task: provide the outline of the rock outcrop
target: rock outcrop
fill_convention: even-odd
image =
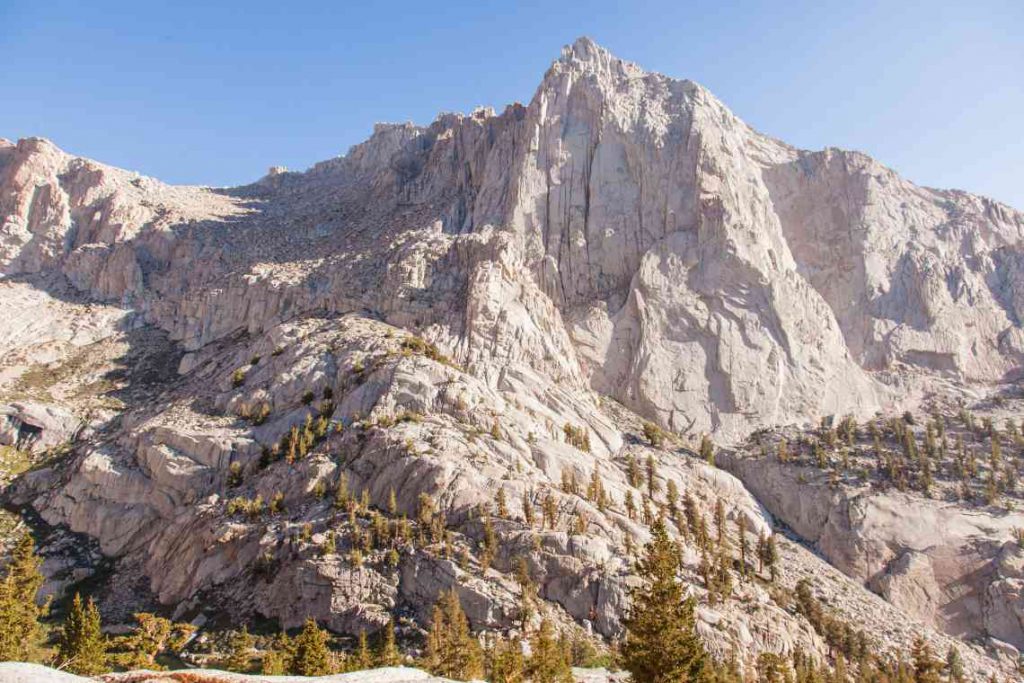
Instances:
[[[66,155],[45,140],[29,139],[0,149],[2,268],[9,276],[59,270],[82,292],[137,307],[191,351],[241,331],[261,333],[280,321],[315,311],[369,310],[391,322],[428,329],[465,364],[518,361],[559,379],[608,394],[668,427],[742,436],[754,426],[802,420],[820,413],[864,412],[914,393],[898,371],[909,368],[966,382],[995,381],[1014,374],[1021,358],[1019,248],[1024,218],[1007,206],[960,192],[919,189],[862,154],[840,151],[802,152],[751,130],[700,85],[647,73],[581,38],[554,63],[529,105],[465,116],[444,115],[429,127],[379,125],[366,143],[305,173],[278,172],[251,186],[230,190],[176,187]]]
[[[920,466],[903,458],[883,436],[886,421],[877,419],[860,428],[856,437],[831,449],[826,428],[810,434],[792,428],[756,434],[746,445],[719,454],[718,464],[735,474],[780,522],[815,549],[836,568],[865,585],[911,617],[967,640],[987,640],[998,649],[1016,652],[1024,647],[1021,612],[1019,568],[1024,559],[1020,533],[1024,528],[1024,514],[1018,511],[1021,493],[1016,483],[1022,444],[1014,423],[1000,439],[998,485],[991,486],[990,429],[997,430],[1023,406],[1019,398],[1001,399],[1000,406],[986,413],[961,412],[976,428],[966,428],[947,419],[940,440],[931,420],[922,427],[907,426],[908,433],[922,431],[924,453],[933,442],[936,452],[927,455],[931,479],[928,490],[922,493]],[[917,469],[915,482],[888,474],[893,462]],[[971,473],[982,459],[988,460],[983,471]],[[992,493],[972,490],[981,481]],[[781,442],[785,444],[786,458],[778,457]]]

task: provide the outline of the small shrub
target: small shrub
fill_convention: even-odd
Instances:
[[[313,401],[315,397],[314,392],[310,390],[305,391],[301,397],[301,401],[303,405],[310,405]]]
[[[245,382],[246,376],[244,369],[239,368],[234,371],[232,375],[232,384],[233,388],[237,388],[242,386]]]
[[[260,407],[256,410],[251,419],[253,425],[260,425],[264,423],[271,413],[270,405],[266,403],[262,403]]]
[[[589,453],[591,449],[588,430],[585,427],[575,426],[567,422],[563,427],[563,432],[565,436],[566,442],[580,450]]]
[[[666,434],[664,430],[653,422],[644,422],[643,427],[643,432],[645,437],[652,447],[661,447],[664,443],[666,439]]]
[[[248,421],[252,424],[257,426],[263,424],[269,416],[271,411],[269,404],[262,402],[256,406],[244,405],[239,410],[239,417]]]
[[[242,483],[243,475],[243,471],[242,464],[237,461],[231,463],[229,467],[228,482],[228,487],[237,487]]]
[[[402,340],[401,347],[406,354],[415,353],[426,357],[437,362],[452,366],[454,365],[450,358],[443,354],[433,342],[429,342],[418,336],[409,336]]]

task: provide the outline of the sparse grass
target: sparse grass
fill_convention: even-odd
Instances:
[[[33,463],[30,454],[10,446],[0,446],[0,478],[8,481],[30,469]]]
[[[458,367],[449,357],[442,353],[434,343],[417,336],[408,336],[401,341],[401,347],[404,355],[418,354],[440,363],[454,367]]]

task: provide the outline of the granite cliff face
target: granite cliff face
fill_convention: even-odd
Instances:
[[[0,308],[19,323],[1,335],[0,387],[11,441],[25,429],[52,444],[54,427],[30,422],[26,408],[57,404],[86,423],[70,453],[22,477],[7,493],[9,503],[33,507],[48,522],[97,539],[104,553],[141,572],[157,600],[188,614],[214,595],[218,605],[297,623],[309,614],[342,632],[380,626],[391,609],[408,608],[422,618],[438,590],[457,584],[476,628],[508,628],[514,623],[518,589],[510,578],[522,556],[553,610],[608,637],[618,633],[631,573],[621,549],[646,539],[646,527],[625,509],[628,459],[657,461],[656,498],[674,481],[707,511],[721,498],[731,522],[743,516],[751,533],[770,529],[771,519],[738,479],[681,455],[703,432],[726,444],[768,425],[817,422],[819,416],[915,407],[927,391],[971,389],[1016,378],[1024,349],[1024,216],[1004,205],[960,192],[918,188],[859,152],[802,152],[750,129],[700,85],[648,73],[581,38],[552,65],[529,105],[439,117],[431,126],[378,125],[369,140],[300,174],[276,169],[255,184],[229,189],[178,187],[66,154],[42,138],[0,143]],[[430,499],[452,535],[443,552],[416,547],[358,565],[321,550],[341,514],[329,501],[343,474],[355,495],[365,490],[371,507],[431,525],[421,500]],[[754,649],[824,648],[805,624],[750,585],[755,610],[732,603],[704,616],[711,639]],[[453,560],[449,545],[475,556],[487,535],[480,512],[495,504],[499,489],[509,510],[494,526],[502,544],[484,566]],[[637,414],[683,436],[668,451],[641,446]],[[289,435],[322,418],[325,426],[300,458],[288,457]],[[240,514],[230,499],[270,501],[279,493],[283,504],[275,515]],[[575,492],[598,472],[609,501]],[[791,580],[819,573],[812,555],[799,555]],[[545,526],[533,521],[551,498],[556,518]],[[887,642],[904,647],[912,636],[905,631]]]

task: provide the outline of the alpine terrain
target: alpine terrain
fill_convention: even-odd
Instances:
[[[184,628],[174,661],[218,669],[243,623],[255,638],[246,666],[271,657],[279,628],[331,638],[333,656],[363,663],[358,651],[396,633],[401,657],[434,653],[438,614],[479,637],[492,681],[503,643],[522,637],[534,654],[553,638],[578,667],[617,662],[633,595],[645,584],[636,561],[660,528],[677,547],[683,591],[695,599],[695,630],[719,673],[766,681],[786,667],[819,666],[853,675],[870,659],[894,679],[935,666],[935,680],[1012,680],[1024,642],[1024,393],[1024,214],[983,196],[915,186],[864,154],[836,149],[802,151],[751,129],[701,85],[642,70],[581,37],[553,63],[528,104],[439,116],[431,125],[378,124],[367,141],[302,173],[275,168],[254,184],[231,188],[176,186],[68,154],[41,137],[0,143],[0,428],[6,554],[16,559],[31,528],[53,620],[91,597],[109,639],[130,639],[148,628]],[[434,662],[433,674],[453,678],[483,676]],[[419,680],[427,675],[400,669],[389,680]],[[167,664],[153,657],[120,668]]]

